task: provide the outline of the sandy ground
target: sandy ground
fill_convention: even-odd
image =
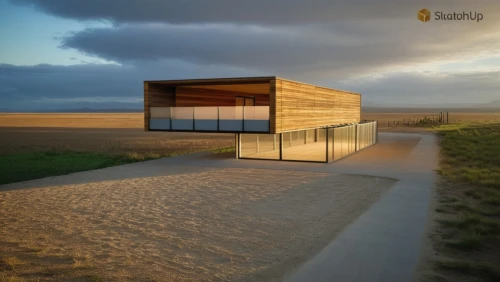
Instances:
[[[276,281],[315,254],[346,226],[360,215],[393,184],[394,179],[315,172],[232,168],[219,168],[207,171],[191,169],[189,173],[93,182],[91,171],[83,173],[83,178],[88,176],[87,183],[61,185],[57,186],[41,185],[38,189],[36,181],[0,186],[0,257],[17,259],[16,267],[0,266],[1,275],[55,281],[61,280],[148,281]]]

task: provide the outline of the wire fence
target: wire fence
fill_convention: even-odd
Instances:
[[[387,127],[424,127],[445,124],[449,124],[449,112],[441,112],[434,115],[404,119],[382,122],[378,123],[387,123]]]

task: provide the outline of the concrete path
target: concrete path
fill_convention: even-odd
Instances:
[[[335,164],[332,170],[338,172],[346,172],[393,177],[399,180],[388,193],[345,230],[313,259],[305,264],[295,273],[289,277],[286,281],[354,281],[358,282],[367,281],[412,281],[422,247],[429,206],[434,193],[433,189],[437,159],[436,139],[434,135],[420,135],[420,141],[413,151],[405,158],[399,161],[386,163],[369,162],[356,166],[356,158]],[[403,134],[382,134],[381,138],[394,137],[403,137]]]

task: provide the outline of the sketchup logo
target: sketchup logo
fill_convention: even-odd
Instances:
[[[430,20],[430,18],[431,12],[427,9],[423,9],[419,11],[418,12],[418,19],[423,22],[426,22]]]

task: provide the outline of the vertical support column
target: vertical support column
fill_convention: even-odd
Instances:
[[[332,138],[331,142],[332,140],[332,163],[335,159],[335,128],[332,128],[332,135],[331,140]]]
[[[237,159],[240,159],[241,157],[241,137],[240,133],[236,133],[237,144],[237,148],[236,152],[237,156]]]
[[[259,149],[259,144],[260,146],[259,141],[259,134],[256,134],[256,151],[258,154],[260,150]]]
[[[235,134],[235,155],[236,159],[239,159],[239,137],[238,135],[240,134],[236,133]]]
[[[195,107],[193,107],[193,130],[196,130],[195,125]]]
[[[325,128],[326,133],[326,137],[325,141],[326,145],[326,155],[325,162],[328,163],[329,163],[329,149],[328,151],[329,147],[329,129],[327,128]]]
[[[359,124],[356,124],[355,127],[355,151],[358,151],[359,149]]]
[[[244,125],[245,117],[245,106],[242,106],[243,110],[242,125],[242,131],[245,131],[245,126],[244,128],[245,123]]]
[[[169,115],[170,119],[169,118],[170,126],[170,130],[173,130],[172,125],[173,116],[172,113],[172,107],[169,107],[169,113],[170,111]]]
[[[308,136],[308,130],[304,130],[304,144],[307,144]]]
[[[276,134],[274,134],[273,137],[273,150],[276,150]]]
[[[283,158],[283,133],[279,133],[279,140],[280,138],[279,147],[279,160],[282,160]]]

